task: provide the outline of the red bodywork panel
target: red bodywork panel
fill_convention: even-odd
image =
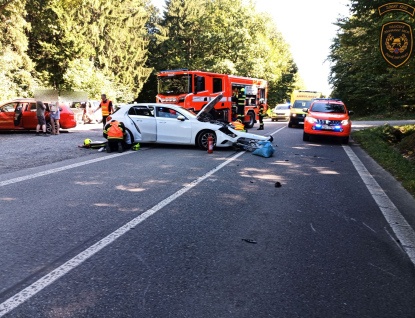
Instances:
[[[37,123],[38,123],[36,113],[36,103],[37,102],[25,99],[17,100],[5,103],[0,106],[0,130],[31,130],[36,129]],[[76,127],[76,121],[73,112],[65,105],[61,105],[60,118],[59,122],[62,129],[68,129]],[[45,114],[46,122],[49,122],[50,118],[50,112],[46,111]]]
[[[251,115],[258,119],[258,106],[260,97],[265,100],[264,106],[264,114],[267,109],[267,95],[268,91],[267,84],[265,80],[213,73],[198,71],[176,70],[172,71],[165,71],[158,74],[159,88],[157,98],[157,103],[177,104],[196,113],[200,111],[211,99],[222,93],[223,97],[221,101],[216,104],[215,108],[218,112],[223,114],[223,118],[227,119],[230,123],[232,120],[232,96],[233,90],[242,88],[246,89],[247,96],[245,104],[245,119],[247,123],[251,119]],[[168,94],[161,94],[165,91],[160,91],[160,81],[176,78],[185,75],[189,77],[188,87],[184,87],[185,92],[175,94],[173,91]],[[203,85],[199,86],[204,90],[196,91],[200,77],[203,79]]]

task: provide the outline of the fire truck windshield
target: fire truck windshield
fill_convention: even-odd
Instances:
[[[171,75],[163,76],[158,76],[158,94],[163,95],[176,95],[187,94],[191,92],[191,76],[186,74],[187,75],[177,75],[169,76]]]

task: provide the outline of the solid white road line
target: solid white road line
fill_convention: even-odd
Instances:
[[[204,175],[162,201],[134,219],[121,227],[71,259],[51,272],[41,278],[20,292],[0,304],[0,317],[2,317],[27,300],[78,266],[98,252],[116,240],[136,226],[179,197],[239,157],[245,153],[245,151],[238,153],[221,164]]]
[[[415,233],[411,226],[407,222],[396,207],[366,168],[361,161],[349,146],[344,145],[343,147],[372,196],[392,229],[399,240],[402,246],[412,262],[415,266]]]
[[[287,127],[285,126],[281,128],[270,134],[272,136],[280,131],[285,128]]]
[[[41,172],[30,175],[25,176],[11,179],[3,181],[0,182],[0,187],[28,180],[47,175],[75,168],[97,162],[110,159],[121,156],[133,153],[136,153],[133,151],[126,151],[128,152],[119,153],[105,156],[98,158],[85,161],[70,165]]]

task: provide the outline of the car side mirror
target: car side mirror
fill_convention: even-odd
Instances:
[[[303,108],[302,111],[307,113],[308,112],[308,108]]]
[[[184,121],[185,121],[185,117],[180,115],[180,116],[177,117],[177,120]]]
[[[349,116],[350,115],[354,115],[354,112],[352,111],[348,111]]]

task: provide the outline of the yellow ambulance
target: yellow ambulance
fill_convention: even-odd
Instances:
[[[291,101],[290,116],[288,126],[290,128],[294,125],[303,125],[305,120],[306,114],[303,110],[305,108],[309,108],[313,99],[323,97],[321,92],[301,90],[294,90],[291,97]]]

